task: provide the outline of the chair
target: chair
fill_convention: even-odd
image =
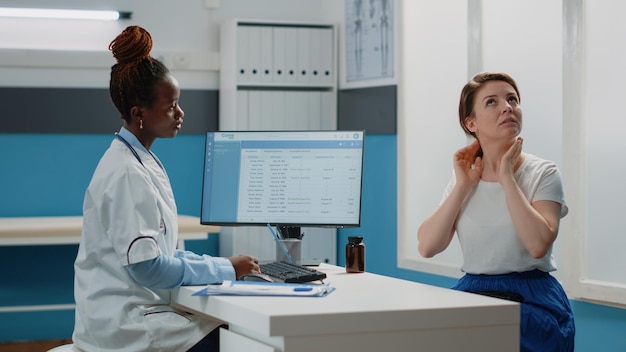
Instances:
[[[73,350],[73,344],[67,344],[59,346],[58,346],[51,349],[46,352],[72,352]]]

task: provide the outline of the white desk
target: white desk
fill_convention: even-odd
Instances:
[[[19,245],[42,245],[65,244],[79,244],[82,228],[82,216],[54,216],[52,217],[26,217],[0,218],[0,246]],[[195,239],[207,239],[207,233],[218,233],[221,227],[213,226],[201,225],[198,217],[183,215],[179,215],[178,219],[179,231],[179,248],[184,248],[184,241]]]
[[[229,323],[229,330],[221,330],[221,351],[289,352],[374,351],[378,352],[427,351],[519,351],[519,304],[511,302],[368,273],[346,274],[344,268],[322,263],[319,269],[327,273],[329,282],[337,289],[325,298],[291,297],[190,296],[203,287],[197,286],[183,287],[173,293],[171,305]]]

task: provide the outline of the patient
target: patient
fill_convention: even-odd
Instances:
[[[437,209],[425,219],[418,230],[418,248],[421,255],[429,258],[447,249],[456,231],[460,242],[464,261],[462,269],[466,273],[453,288],[459,290],[513,300],[521,303],[521,351],[573,351],[575,328],[573,314],[567,297],[561,285],[549,272],[557,270],[551,248],[558,235],[560,219],[569,212],[565,202],[560,172],[555,163],[523,152],[521,99],[516,82],[506,73],[486,73],[477,74],[462,90],[459,107],[459,120],[461,127],[467,135],[475,138],[474,142],[458,150],[453,157],[454,175],[445,191],[443,200]]]

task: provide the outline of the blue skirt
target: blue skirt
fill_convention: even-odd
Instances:
[[[575,331],[574,317],[567,297],[560,283],[551,274],[538,270],[528,272],[497,275],[483,275],[465,274],[451,289],[503,298],[520,302],[521,313],[520,330],[520,351],[540,351],[544,352],[561,351],[573,351]]]

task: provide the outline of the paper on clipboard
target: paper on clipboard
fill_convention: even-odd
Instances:
[[[311,284],[289,283],[279,283],[240,281],[225,281],[221,284],[213,285],[209,285],[193,294],[195,296],[224,295],[264,296],[290,296],[313,297],[324,297],[336,289],[326,284]]]

